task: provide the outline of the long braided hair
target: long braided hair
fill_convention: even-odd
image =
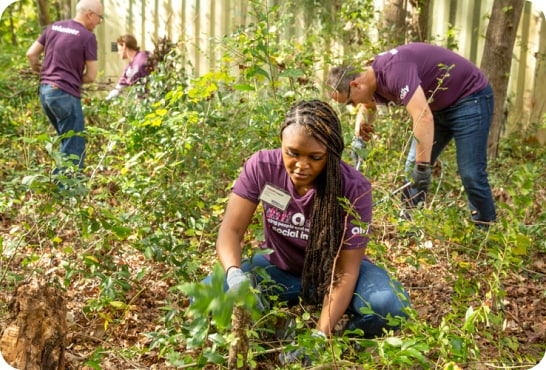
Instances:
[[[304,302],[312,304],[320,303],[323,298],[327,293],[331,282],[332,270],[337,252],[342,243],[343,229],[343,211],[339,201],[342,196],[342,178],[340,161],[344,146],[340,121],[335,112],[327,103],[319,100],[301,101],[293,106],[285,118],[280,130],[281,136],[285,128],[293,124],[303,125],[309,134],[327,148],[327,155],[326,166],[315,182],[315,192],[310,229],[310,234],[308,239],[302,276],[302,290]]]

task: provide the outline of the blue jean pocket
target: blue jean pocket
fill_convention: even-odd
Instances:
[[[71,113],[72,107],[72,103],[68,100],[61,97],[48,97],[46,94],[46,103],[48,107],[58,121],[60,121],[68,117]]]

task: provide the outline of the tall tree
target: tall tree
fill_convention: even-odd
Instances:
[[[59,19],[69,19],[73,17],[74,15],[72,11],[72,4],[71,0],[57,0],[59,1],[55,2],[55,6],[58,7],[59,17]]]
[[[411,27],[411,41],[425,41],[429,38],[428,26],[429,18],[430,0],[410,0],[410,4],[412,5],[412,17],[413,19]]]
[[[407,25],[406,19],[407,13],[407,0],[385,0],[383,11],[383,22],[382,27],[385,34],[385,40],[388,40],[389,46],[396,46],[406,43]]]
[[[42,27],[46,26],[51,23],[50,18],[48,6],[48,1],[46,0],[37,0],[39,25]]]
[[[488,150],[489,158],[496,158],[498,154],[498,148],[503,119],[504,103],[506,98],[510,72],[513,55],[513,48],[523,7],[525,0],[495,0],[493,4],[492,11],[486,34],[486,38],[481,65],[482,70],[486,73],[491,83],[495,97],[495,105],[492,124],[489,137]]]
[[[428,21],[430,0],[386,0],[383,9],[382,28],[385,35],[384,39],[388,41],[388,46],[396,46],[415,41],[425,41],[428,37]]]

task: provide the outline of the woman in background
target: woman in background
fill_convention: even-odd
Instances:
[[[120,95],[121,92],[129,86],[134,85],[140,79],[149,75],[150,71],[147,67],[147,63],[149,55],[149,51],[141,51],[137,44],[137,39],[133,36],[129,34],[117,37],[117,50],[119,55],[122,60],[128,59],[129,63],[125,68],[122,75],[115,88],[111,90],[105,100],[110,100]]]

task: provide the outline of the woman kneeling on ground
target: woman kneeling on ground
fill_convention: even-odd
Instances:
[[[305,303],[323,305],[314,335],[330,336],[336,324],[346,312],[350,317],[344,330],[362,329],[366,338],[380,337],[384,329],[397,329],[387,325],[387,315],[405,317],[404,308],[409,306],[408,294],[401,285],[390,278],[385,270],[373,264],[365,255],[369,227],[372,217],[372,198],[370,182],[359,172],[341,160],[344,147],[340,122],[335,112],[327,103],[317,100],[299,102],[293,106],[285,118],[280,130],[281,148],[272,150],[261,150],[248,159],[232,190],[219,231],[215,249],[226,274],[226,289],[236,289],[249,285],[249,276],[256,267],[265,269],[271,278],[267,287],[260,285],[260,275],[255,276],[264,297],[275,295],[290,306],[298,304],[301,297]],[[263,207],[264,242],[260,247],[272,250],[271,254],[257,254],[249,261],[242,261],[242,239],[261,200]],[[301,348],[281,355],[281,363],[300,361],[306,352]],[[344,208],[342,199],[346,200],[350,206]],[[361,308],[367,308],[365,315]]]

